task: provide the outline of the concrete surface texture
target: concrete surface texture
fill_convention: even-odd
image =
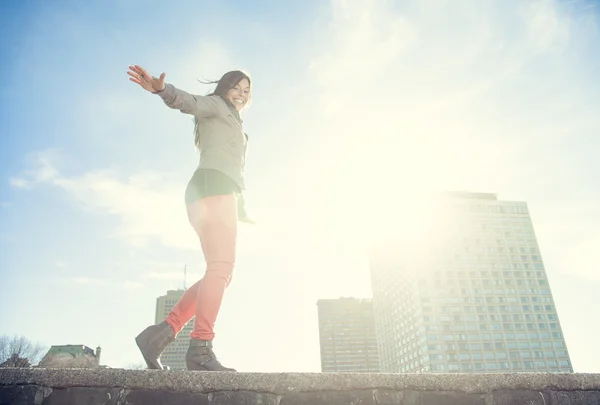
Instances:
[[[600,404],[600,374],[365,374],[322,373],[318,374],[271,373],[267,374],[105,369],[70,369],[0,368],[0,405],[68,405],[75,404],[104,405],[229,404],[298,405],[302,404],[357,405],[393,404],[414,405],[461,404],[479,405],[526,404],[536,405],[579,404]]]

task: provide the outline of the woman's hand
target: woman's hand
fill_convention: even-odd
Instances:
[[[130,65],[127,74],[131,76],[129,80],[140,85],[141,87],[150,92],[154,93],[163,90],[165,86],[164,82],[166,74],[162,73],[158,79],[152,76],[144,69],[138,65]]]

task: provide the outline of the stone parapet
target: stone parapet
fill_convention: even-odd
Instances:
[[[265,405],[347,405],[392,405],[454,405],[519,405],[600,404],[600,374],[544,374],[540,373],[490,374],[357,374],[335,373],[232,373],[107,369],[78,369],[0,368],[0,405],[165,405],[169,404],[186,405],[260,404]]]

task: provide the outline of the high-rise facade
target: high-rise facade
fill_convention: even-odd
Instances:
[[[411,245],[387,246],[370,251],[370,265],[381,368],[385,372],[573,372],[558,316],[526,202],[499,201],[495,194],[456,192],[437,196],[428,215],[429,225]]]
[[[194,323],[194,317],[182,330],[174,341],[168,345],[161,356],[161,363],[168,366],[172,370],[186,370],[186,365],[185,358],[189,344],[190,338]],[[156,303],[155,323],[157,324],[163,321],[167,316],[169,312],[173,307],[182,297],[186,290],[168,290],[166,295],[158,297]]]
[[[317,302],[318,310],[320,344],[321,358],[321,372],[379,372],[378,352],[372,303],[370,299],[346,298],[338,299],[322,299]]]

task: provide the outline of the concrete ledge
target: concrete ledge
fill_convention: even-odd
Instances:
[[[380,389],[395,390],[442,391],[454,391],[468,394],[479,393],[491,393],[498,390],[513,390],[600,391],[600,374],[553,374],[531,373],[495,374],[382,374],[322,373],[229,373],[174,371],[105,369],[38,369],[0,368],[0,386],[15,385],[34,385],[50,387],[117,387],[131,389],[163,389],[177,391],[204,393],[233,390],[243,390],[276,394],[281,395],[293,392],[338,391]]]
[[[565,404],[600,404],[600,374],[391,374],[357,374],[237,373],[104,369],[34,369],[0,368],[0,405],[38,405],[86,403],[90,405],[103,404],[164,404],[168,403],[189,404],[267,404],[282,405],[305,404],[360,404],[365,405],[388,404],[441,404],[445,403],[490,405],[527,403],[544,405]]]

